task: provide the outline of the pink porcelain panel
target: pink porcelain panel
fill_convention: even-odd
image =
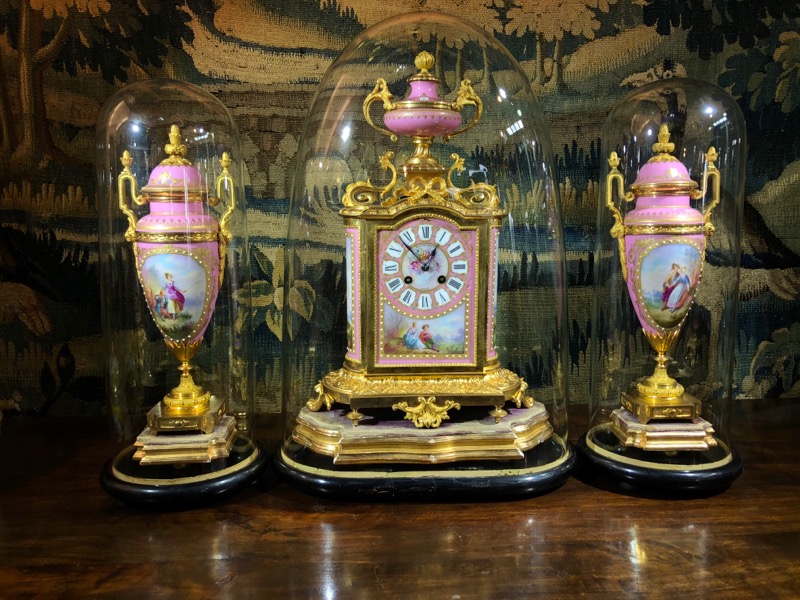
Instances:
[[[438,88],[438,83],[434,81],[420,80],[409,82],[411,89],[406,100],[415,101],[439,101]]]
[[[204,203],[200,202],[149,202],[150,213],[140,219],[136,227],[137,231],[157,231],[181,233],[203,231],[214,232],[218,230],[218,224],[216,219],[205,212],[206,208]]]
[[[425,108],[399,108],[384,114],[384,123],[389,130],[399,135],[410,136],[418,135],[423,136],[439,136],[452,133],[461,125],[462,119],[460,113],[447,109]]]
[[[685,182],[690,180],[687,169],[680,161],[674,160],[668,161],[659,161],[649,162],[640,168],[635,184]]]
[[[497,301],[498,269],[497,260],[499,237],[499,230],[493,227],[491,231],[490,254],[489,260],[490,270],[490,277],[488,289],[487,312],[487,360],[491,360],[497,357],[497,354],[494,342],[494,328],[496,320],[497,308]]]
[[[346,275],[347,295],[347,350],[346,357],[360,362],[362,358],[361,335],[361,312],[358,300],[361,296],[360,280],[358,276],[360,268],[359,256],[360,240],[358,228],[347,228],[345,242]]]
[[[376,312],[380,317],[380,326],[375,333],[376,364],[382,366],[408,366],[467,365],[475,363],[475,327],[477,291],[475,285],[478,239],[477,232],[472,229],[461,229],[447,219],[425,217],[406,221],[396,228],[380,231],[377,240],[377,277],[379,282],[376,297]]]

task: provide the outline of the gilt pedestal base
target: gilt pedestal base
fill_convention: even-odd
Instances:
[[[714,434],[713,425],[704,419],[698,418],[691,421],[652,421],[643,424],[627,410],[623,408],[618,408],[611,413],[611,429],[621,443],[628,447],[633,447],[648,451],[663,451],[667,452],[690,451],[705,451],[717,444]]]
[[[662,494],[675,495],[698,493],[713,493],[724,490],[738,477],[742,470],[742,460],[738,453],[720,440],[706,451],[689,451],[667,452],[652,450],[647,451],[621,443],[609,422],[592,428],[578,440],[578,450],[582,459],[582,473],[588,478],[609,482],[623,491],[629,489],[655,490]]]
[[[301,411],[293,438],[277,451],[276,460],[278,471],[292,483],[310,493],[360,500],[496,499],[534,495],[559,486],[566,480],[575,461],[573,449],[552,434],[546,411],[539,403],[530,408],[509,409],[509,414],[498,423],[480,407],[464,407],[455,421],[447,421],[435,429],[420,429],[390,410],[374,411],[355,428],[346,416],[346,408],[322,412]]]
[[[214,502],[249,485],[258,479],[268,462],[268,456],[261,444],[239,433],[233,441],[226,457],[213,459],[208,462],[173,464],[142,464],[133,457],[137,449],[134,445],[128,446],[105,465],[100,475],[101,486],[114,498],[127,504],[157,508],[181,509]]]
[[[148,427],[138,436],[134,445],[136,450],[133,456],[133,460],[139,460],[142,465],[155,464],[206,463],[218,458],[226,458],[237,435],[236,422],[234,417],[225,414],[217,423],[211,433],[164,433],[156,434]]]

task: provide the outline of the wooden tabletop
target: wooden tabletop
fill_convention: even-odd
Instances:
[[[309,496],[280,482],[270,490],[251,488],[215,506],[185,511],[155,512],[121,506],[102,491],[97,476],[111,451],[107,428],[52,419],[6,418],[0,431],[0,598],[322,598],[552,598],[559,597],[620,598],[800,598],[800,401],[763,401],[742,403],[737,409],[733,443],[744,459],[744,472],[731,488],[716,496],[679,499],[618,494],[573,478],[552,493],[524,500],[489,503],[360,503],[333,501]]]

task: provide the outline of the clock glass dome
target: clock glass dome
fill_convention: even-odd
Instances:
[[[567,437],[565,262],[558,188],[554,178],[552,150],[543,116],[525,75],[509,52],[487,32],[457,17],[423,11],[393,17],[366,30],[345,48],[323,77],[307,117],[297,156],[285,255],[283,323],[283,370],[284,442],[278,454],[279,469],[294,482],[318,493],[413,495],[517,495],[548,490],[563,482],[574,460]]]
[[[735,374],[735,354],[746,149],[745,125],[741,111],[729,93],[704,81],[676,78],[650,83],[628,94],[613,108],[602,130],[603,173],[596,236],[589,429],[578,446],[597,471],[623,482],[675,491],[724,488],[741,472],[741,461],[730,443],[730,422]]]
[[[100,477],[104,488],[116,498],[134,504],[183,506],[208,501],[252,483],[264,466],[268,455],[255,437],[253,354],[249,286],[249,258],[243,181],[244,169],[240,139],[233,117],[217,98],[199,87],[174,80],[154,79],[128,85],[107,100],[97,119],[97,158],[101,309],[106,356],[106,386],[115,437],[113,452]]]

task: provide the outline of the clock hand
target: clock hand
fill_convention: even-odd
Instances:
[[[422,262],[418,255],[413,248],[411,248],[401,237],[401,241],[406,248],[413,254],[418,261]]]
[[[438,243],[437,243],[431,253],[427,260],[422,266],[422,270],[424,271],[428,271],[431,261],[433,260],[438,249]]]

